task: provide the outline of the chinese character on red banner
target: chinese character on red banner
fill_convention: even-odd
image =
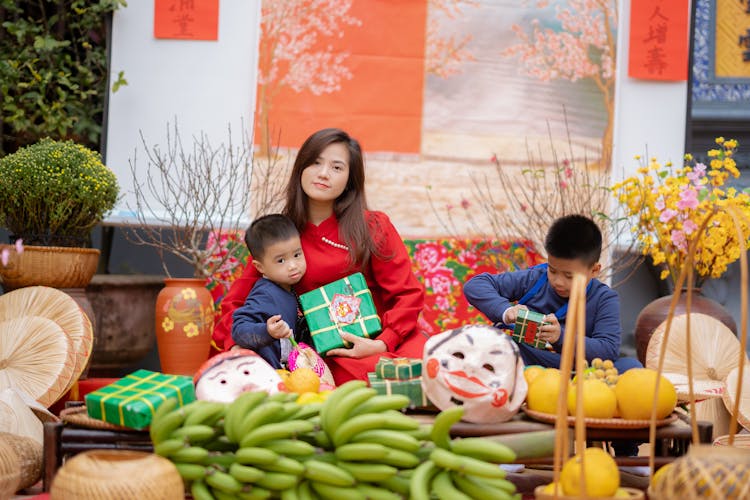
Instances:
[[[686,0],[631,0],[628,77],[642,79],[676,81],[686,80],[688,67],[688,35],[690,2]]]
[[[218,26],[219,0],[154,0],[154,38],[204,40],[218,40]]]

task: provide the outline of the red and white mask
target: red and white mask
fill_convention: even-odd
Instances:
[[[459,404],[465,408],[463,421],[477,423],[494,423],[507,421],[517,413],[527,394],[527,386],[523,373],[524,365],[517,345],[509,336],[496,328],[484,325],[469,325],[432,336],[426,342],[424,352],[424,372],[422,378],[422,386],[427,397],[440,411]]]
[[[282,381],[280,376],[272,366],[252,350],[242,349],[237,349],[224,352],[211,358],[201,365],[194,377],[195,394],[197,399],[224,402],[233,402],[242,392],[253,391],[265,391],[271,394],[279,392]]]

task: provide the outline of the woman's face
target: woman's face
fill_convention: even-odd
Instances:
[[[315,162],[304,169],[301,176],[302,189],[310,199],[321,202],[333,202],[344,192],[349,178],[349,151],[343,143],[333,143],[326,147],[321,153]]]

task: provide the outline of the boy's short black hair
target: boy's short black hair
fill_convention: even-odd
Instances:
[[[287,216],[280,214],[270,214],[259,217],[253,221],[245,233],[245,242],[253,259],[262,259],[266,249],[271,245],[280,241],[284,241],[294,237],[298,237],[299,233],[293,221]]]
[[[572,260],[579,260],[589,265],[594,265],[600,258],[602,246],[602,234],[598,226],[591,218],[581,215],[568,215],[556,219],[549,228],[545,239],[544,246],[548,255],[556,258]]]

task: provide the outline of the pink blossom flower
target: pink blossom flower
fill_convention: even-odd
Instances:
[[[665,209],[667,210],[663,210],[659,218],[660,222],[665,223],[669,222],[673,217],[677,216],[679,212],[676,211],[671,209]]]
[[[655,204],[655,208],[658,210],[664,210],[665,206],[666,206],[664,200],[661,198],[660,198],[656,200]]]
[[[573,169],[570,167],[566,167],[564,170],[564,174],[566,178],[570,179],[573,175]],[[567,162],[567,160],[564,161]]]
[[[520,206],[521,211],[526,212],[528,209],[529,208],[527,204],[523,203],[521,203]]]
[[[680,230],[671,230],[671,241],[675,247],[682,251],[687,251],[687,241],[686,236],[684,232]]]
[[[699,163],[695,165],[692,171],[686,174],[687,178],[691,180],[693,183],[697,184],[700,179],[705,176],[706,167],[703,163]]]
[[[0,254],[0,262],[1,262],[3,266],[7,266],[8,262],[9,262],[10,250],[7,248],[3,248],[2,252]]]
[[[568,187],[568,183],[565,181],[560,181],[559,186],[561,187],[559,188],[566,189]]]
[[[461,205],[463,209],[468,209],[470,205],[470,202],[466,199],[462,199],[461,201]]]
[[[681,193],[680,199],[677,203],[677,207],[681,210],[695,209],[698,205],[697,192],[694,188],[690,187],[683,190]]]
[[[689,219],[688,219],[684,221],[683,225],[683,229],[686,235],[690,235],[695,232],[698,228],[698,225],[693,221]]]

